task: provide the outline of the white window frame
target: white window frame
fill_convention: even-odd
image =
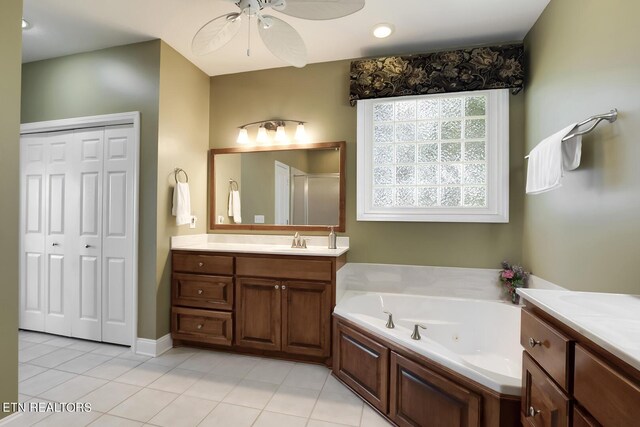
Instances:
[[[373,105],[381,99],[359,100],[357,106],[357,221],[434,222],[509,223],[509,89],[499,89],[497,90],[477,91],[472,93],[487,96],[486,122],[487,193],[487,208],[454,207],[433,207],[429,208],[421,207],[372,207],[373,162],[372,158],[373,138]],[[387,98],[383,101],[419,99],[434,97],[454,97],[455,93],[427,95]]]

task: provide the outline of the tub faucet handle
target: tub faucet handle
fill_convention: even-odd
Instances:
[[[411,338],[414,340],[420,340],[421,338],[421,336],[419,330],[421,328],[426,330],[427,329],[424,325],[420,324],[415,324],[414,327],[413,334],[412,332]]]
[[[391,329],[395,328],[395,325],[393,321],[393,317],[392,313],[388,311],[384,311],[384,313],[388,315],[388,319],[386,324],[386,328]]]

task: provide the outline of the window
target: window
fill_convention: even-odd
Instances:
[[[497,90],[365,100],[358,102],[357,181],[357,218],[362,221],[499,222],[508,222],[508,176],[509,96],[506,90]]]

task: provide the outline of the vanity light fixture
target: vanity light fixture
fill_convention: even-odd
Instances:
[[[381,39],[389,37],[394,31],[394,27],[392,24],[386,23],[381,23],[374,26],[372,31],[374,36]]]
[[[270,133],[274,132],[273,140],[279,144],[288,144],[290,140],[286,132],[286,123],[297,123],[294,139],[296,143],[306,143],[308,141],[305,129],[305,122],[297,120],[279,119],[261,121],[244,124],[240,126],[237,143],[244,145],[250,143],[247,127],[258,126],[258,131],[256,137],[256,143],[261,144],[267,144],[272,140]]]

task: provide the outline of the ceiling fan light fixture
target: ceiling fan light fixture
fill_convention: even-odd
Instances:
[[[392,33],[393,35],[394,29],[395,29],[393,25],[388,23],[382,23],[375,25],[372,30],[374,37],[381,39],[389,37]]]

